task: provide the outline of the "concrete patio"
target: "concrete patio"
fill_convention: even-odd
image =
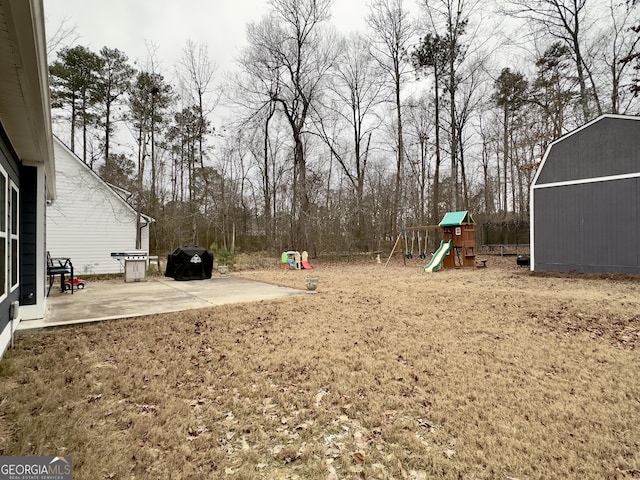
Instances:
[[[310,292],[220,275],[207,280],[179,281],[163,277],[149,277],[143,281],[126,283],[122,279],[102,281],[88,282],[86,289],[69,292],[62,292],[54,285],[47,300],[47,309],[43,320],[22,321],[16,329],[20,331],[89,322],[93,322],[163,313],[183,311],[233,303],[252,302],[306,294]]]

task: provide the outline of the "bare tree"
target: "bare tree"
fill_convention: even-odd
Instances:
[[[372,32],[372,53],[386,73],[392,88],[395,106],[397,143],[396,176],[391,231],[398,231],[398,215],[400,210],[399,205],[402,194],[402,175],[404,159],[403,128],[401,94],[408,65],[405,59],[409,44],[416,30],[403,4],[403,0],[373,0],[367,22]]]
[[[52,58],[55,51],[65,48],[77,42],[79,38],[77,31],[77,25],[71,23],[70,17],[64,17],[55,29],[51,29],[52,33],[47,35],[46,48],[48,58]]]
[[[328,89],[328,93],[320,111],[316,110],[316,123],[319,134],[342,169],[355,195],[355,212],[354,234],[356,243],[364,248],[368,223],[364,218],[363,204],[364,188],[372,134],[380,125],[383,120],[376,109],[385,98],[378,65],[368,50],[368,41],[362,34],[354,33],[341,43],[342,47]]]
[[[460,198],[460,186],[458,178],[459,162],[461,154],[459,141],[461,137],[459,127],[457,95],[461,81],[460,69],[467,55],[468,46],[464,43],[464,39],[469,21],[469,16],[476,6],[476,1],[458,0],[424,0],[424,5],[430,26],[436,34],[437,43],[435,47],[441,56],[437,61],[444,61],[443,88],[448,95],[449,119],[449,151],[451,166],[451,207],[457,211]]]
[[[183,49],[182,57],[179,62],[180,69],[177,74],[188,98],[188,103],[196,107],[200,117],[200,123],[202,127],[207,123],[206,118],[213,112],[219,101],[220,96],[213,83],[214,77],[218,67],[214,60],[209,56],[207,46],[203,44],[197,44],[189,39]],[[198,139],[199,147],[199,165],[204,168],[204,144],[207,133],[206,129],[202,129],[199,133]]]
[[[277,163],[277,159],[279,148],[277,134],[274,141],[271,131],[271,123],[276,111],[274,102],[268,102],[265,109],[252,116],[251,121],[243,122],[243,128],[248,128],[255,132],[250,142],[250,148],[260,173],[260,181],[263,204],[262,213],[265,235],[267,242],[267,248],[275,247],[275,225],[274,221],[276,214],[275,208],[276,204],[276,188],[282,175],[282,166]]]
[[[277,58],[273,58],[272,51],[268,48],[269,44],[277,45],[280,41],[281,30],[276,25],[277,19],[274,15],[265,17],[257,23],[247,24],[247,34],[248,46],[242,53],[239,59],[241,73],[232,78],[232,88],[228,91],[231,103],[244,111],[244,118],[238,122],[236,128],[241,129],[249,128],[256,131],[250,144],[261,175],[262,194],[264,203],[262,211],[266,238],[270,246],[275,246],[276,177],[275,159],[277,155],[273,150],[274,144],[271,139],[271,124],[278,112],[276,100],[278,94],[280,77],[277,66]]]
[[[587,8],[587,0],[509,0],[510,7],[508,13],[515,17],[527,20],[536,33],[540,33],[549,36],[569,49],[574,65],[580,94],[579,98],[584,123],[594,118],[593,105],[597,115],[602,114],[602,107],[592,70],[586,61],[583,51],[585,46],[588,23],[586,18]]]
[[[602,46],[601,55],[608,74],[608,86],[610,90],[610,111],[615,114],[627,112],[633,99],[628,87],[630,82],[629,71],[633,66],[631,60],[634,55],[638,53],[640,44],[640,36],[637,30],[633,28],[640,21],[638,17],[639,11],[637,3],[621,2],[614,0],[610,0],[608,5],[609,21],[601,36],[597,38],[595,44]]]
[[[305,136],[312,105],[318,99],[325,75],[331,66],[334,56],[329,47],[329,42],[324,41],[321,24],[329,18],[331,0],[271,0],[271,19],[262,23],[262,28],[256,29],[250,37],[250,48],[256,50],[255,55],[262,59],[260,65],[262,79],[273,79],[274,83],[268,93],[286,119],[290,127],[293,142],[294,184],[292,239],[296,244],[309,244],[310,240],[309,229],[311,217],[311,212],[307,186],[307,160],[305,154]]]
[[[488,112],[486,108],[484,112],[488,118],[482,115],[479,117],[478,128],[482,142],[481,159],[481,163],[483,178],[483,192],[484,214],[491,215],[494,211],[494,207],[495,199],[493,194],[494,190],[491,179],[490,169],[491,159],[493,156],[492,146],[497,144],[498,133],[495,129],[497,122],[493,122],[493,112]]]
[[[196,128],[194,134],[197,144],[197,160],[201,169],[205,167],[205,144],[207,136],[211,132],[210,123],[207,117],[213,111],[219,100],[219,95],[211,95],[215,92],[213,81],[217,67],[214,61],[209,57],[207,48],[205,44],[196,44],[189,39],[184,47],[182,57],[179,63],[181,68],[178,73],[184,92],[187,96],[186,102],[191,106],[197,117]],[[197,243],[198,230],[197,225],[197,211],[198,207],[195,202],[191,202],[192,232],[192,243]],[[201,179],[206,183],[209,177],[202,174]],[[194,192],[190,190],[190,199],[195,197]],[[209,190],[209,186],[205,184],[205,191]],[[209,202],[204,202],[205,207]],[[193,181],[189,184],[193,187]]]
[[[137,197],[136,207],[137,219],[136,248],[140,248],[141,243],[140,230],[141,213],[144,206],[143,199],[143,183],[145,175],[145,162],[150,152],[152,170],[152,183],[151,198],[154,203],[158,195],[155,189],[155,182],[157,176],[155,158],[155,134],[156,130],[163,120],[164,112],[168,107],[173,99],[171,86],[165,82],[163,76],[157,73],[151,73],[142,71],[138,74],[130,94],[131,119],[137,132],[138,150]],[[151,151],[149,152],[149,143]]]
[[[416,214],[419,225],[425,225],[428,199],[427,193],[430,177],[430,162],[429,157],[431,142],[430,136],[433,128],[434,107],[425,94],[413,100],[409,105],[407,119],[407,127],[406,131],[409,138],[413,140],[413,149],[407,148],[407,160],[417,188],[417,199]],[[434,195],[435,182],[432,191],[432,203]],[[414,152],[412,156],[409,152]]]
[[[466,156],[471,139],[476,134],[472,129],[468,128],[472,118],[478,115],[477,111],[482,103],[483,92],[482,87],[486,80],[485,69],[483,63],[484,59],[478,57],[472,60],[464,70],[465,75],[461,76],[461,86],[456,113],[455,134],[457,138],[456,143],[459,149],[459,157],[458,161],[460,169],[463,207],[467,211],[470,207],[470,175],[471,167],[466,162]]]

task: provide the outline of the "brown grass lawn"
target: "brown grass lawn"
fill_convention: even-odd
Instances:
[[[63,328],[21,336],[0,363],[0,455],[72,455],[75,479],[344,479],[553,479],[640,478],[640,278],[566,275],[540,276],[516,267],[514,259],[489,258],[488,268],[422,273],[420,262],[404,268],[399,260],[387,268],[372,264],[317,265],[319,292],[291,299],[222,306],[203,310]],[[236,272],[232,275],[304,289],[304,272],[282,272],[276,267]]]

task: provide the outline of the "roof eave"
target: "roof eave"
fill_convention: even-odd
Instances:
[[[115,186],[107,182],[96,172],[87,165],[59,138],[57,136],[53,136],[55,142],[59,145],[83,168],[92,175],[126,207],[133,215],[137,215],[137,211],[123,196],[118,193],[118,190],[125,192],[127,190]],[[145,221],[145,225],[156,223],[155,219],[143,213],[140,213],[141,219]]]
[[[8,44],[4,55],[0,55],[0,87],[4,101],[0,106],[0,119],[13,148],[23,165],[32,166],[44,166],[46,175],[47,195],[49,200],[54,199],[56,194],[55,183],[55,169],[53,149],[46,42],[44,22],[44,12],[42,0],[0,0],[0,20],[4,21],[7,30]]]

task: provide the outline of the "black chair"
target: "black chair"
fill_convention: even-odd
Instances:
[[[74,286],[73,277],[74,279],[73,266],[69,258],[55,258],[51,257],[49,252],[47,252],[47,274],[49,278],[49,284],[47,294],[48,297],[56,275],[60,275],[60,281],[61,291],[65,291],[65,278],[67,274],[70,274],[71,293],[73,294]]]

